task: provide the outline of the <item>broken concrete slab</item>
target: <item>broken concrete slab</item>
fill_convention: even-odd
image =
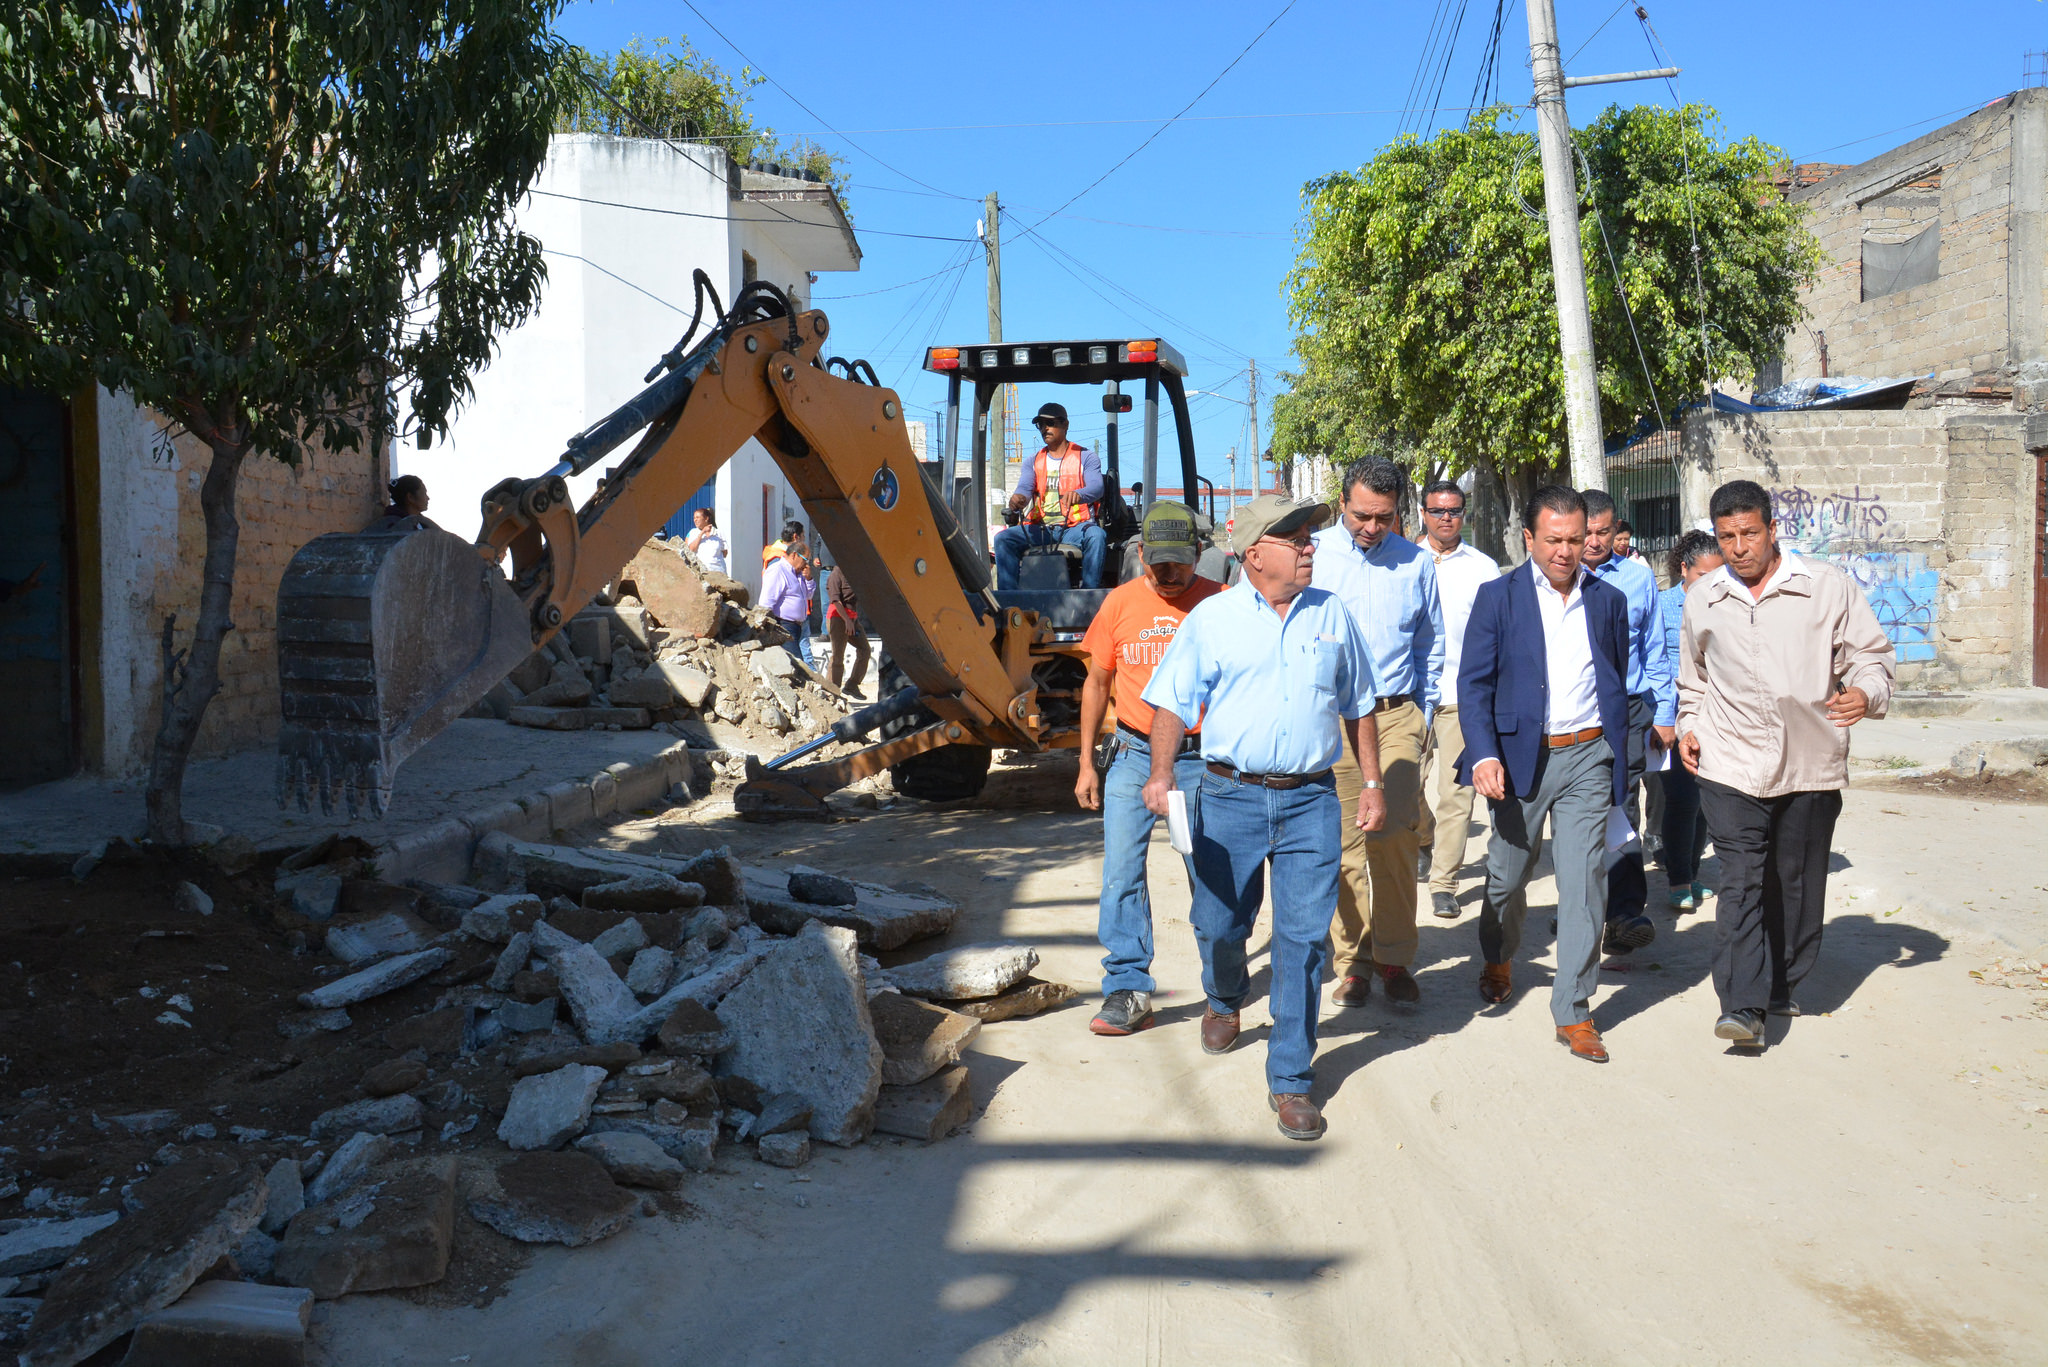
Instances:
[[[611,1074],[638,1063],[641,1058],[640,1050],[632,1044],[583,1045],[565,1049],[548,1047],[541,1041],[542,1052],[527,1055],[514,1061],[511,1068],[512,1078],[517,1079],[555,1071],[572,1064],[596,1066]]]
[[[303,1006],[317,1010],[347,1006],[382,995],[408,985],[446,965],[453,958],[452,951],[444,947],[435,947],[385,960],[369,968],[300,995],[298,999]]]
[[[282,1232],[293,1217],[305,1208],[305,1188],[300,1164],[296,1159],[285,1158],[277,1161],[266,1174],[266,1203],[258,1224],[261,1232],[274,1236]]]
[[[581,905],[587,909],[635,912],[665,912],[701,906],[705,900],[705,890],[701,884],[688,883],[664,873],[646,872],[586,888],[581,895]]]
[[[330,1156],[305,1189],[305,1203],[314,1206],[323,1205],[339,1196],[364,1178],[371,1169],[390,1155],[394,1144],[387,1136],[359,1133],[354,1135]]]
[[[615,1033],[621,1023],[641,1008],[637,999],[614,972],[601,953],[591,945],[573,939],[544,922],[537,922],[533,928],[534,947],[555,972],[572,1018],[590,1043],[606,1043],[628,1037]]]
[[[472,1216],[504,1235],[526,1243],[559,1243],[573,1248],[605,1238],[624,1228],[638,1207],[638,1200],[614,1183],[598,1160],[587,1153],[573,1151],[558,1153],[534,1153],[518,1156],[479,1176],[466,1204]]]
[[[1027,976],[999,995],[981,1000],[949,1003],[949,1008],[989,1023],[1034,1015],[1063,1005],[1079,995],[1075,989],[1065,984],[1050,982]]]
[[[621,1185],[668,1191],[680,1186],[687,1171],[681,1162],[664,1151],[655,1141],[644,1134],[627,1131],[612,1131],[585,1135],[576,1141],[575,1148],[596,1157],[614,1181]]]
[[[347,1029],[352,1023],[350,1016],[341,1008],[330,1009],[290,1014],[280,1019],[277,1026],[278,1033],[285,1038],[293,1040],[307,1038],[318,1033],[332,1033]]]
[[[663,994],[608,1030],[605,1037],[640,1042],[656,1034],[683,1000],[693,1000],[713,1006],[748,976],[767,954],[774,943],[765,939],[757,928],[749,925],[731,939],[725,949],[688,977],[668,988]]]
[[[314,1119],[308,1131],[316,1140],[361,1133],[389,1135],[419,1129],[424,1122],[424,1108],[416,1098],[403,1093],[357,1100],[328,1110]]]
[[[698,668],[681,662],[658,661],[651,667],[650,672],[659,674],[679,701],[693,710],[702,708],[710,695],[714,682],[710,675]]]
[[[643,1111],[592,1117],[588,1133],[631,1133],[644,1135],[691,1171],[710,1171],[714,1164],[718,1133],[718,1116],[693,1114],[683,1104],[660,1099]]]
[[[589,941],[590,948],[600,956],[608,960],[623,954],[632,954],[649,945],[650,939],[645,929],[637,919],[629,916],[613,925]]]
[[[523,930],[514,934],[505,944],[485,984],[492,991],[503,993],[509,990],[514,976],[523,970],[532,956],[532,938],[530,932]]]
[[[544,907],[539,897],[528,893],[494,895],[461,915],[461,931],[473,938],[495,944],[506,944],[517,934],[526,930],[543,915]]]
[[[808,1162],[811,1156],[811,1146],[809,1134],[800,1132],[781,1132],[763,1136],[756,1146],[757,1157],[762,1161],[780,1168],[796,1168]]]
[[[860,1142],[871,1129],[883,1055],[874,1033],[853,932],[811,921],[796,938],[778,944],[720,1004],[718,1018],[732,1034],[733,1046],[720,1060],[718,1071],[747,1079],[768,1092],[795,1092],[812,1105],[811,1134],[826,1142],[848,1146]]]
[[[0,1234],[0,1275],[13,1275],[43,1271],[63,1264],[78,1246],[91,1236],[114,1224],[120,1218],[117,1212],[66,1219],[30,1219],[16,1222],[15,1227]]]
[[[841,907],[854,905],[858,895],[854,884],[848,880],[804,865],[795,865],[790,867],[787,878],[787,890],[790,896],[803,903],[824,906]]]
[[[170,1129],[178,1125],[179,1118],[177,1112],[168,1108],[145,1111],[107,1117],[104,1122],[95,1121],[98,1128],[112,1127],[134,1135],[144,1135]]]
[[[684,881],[696,882],[705,888],[707,902],[723,906],[735,905],[743,899],[743,867],[728,846],[719,846],[695,856],[675,869],[675,876]]]
[[[511,708],[507,720],[512,724],[537,729],[568,731],[615,727],[621,730],[646,730],[652,726],[652,715],[646,707],[539,706],[524,704]]]
[[[883,971],[882,980],[913,996],[944,1001],[970,1000],[994,997],[1021,980],[1039,962],[1035,949],[1020,945],[988,945],[953,948],[914,962]]]
[[[595,848],[575,848],[519,840],[495,831],[480,840],[476,856],[477,873],[497,886],[520,885],[537,894],[578,897],[585,888],[648,872],[677,873],[671,862]]]
[[[666,986],[675,969],[676,955],[671,951],[655,946],[649,946],[636,953],[625,979],[628,988],[640,997],[651,997],[659,994]]]
[[[303,1367],[314,1297],[304,1288],[259,1285],[218,1279],[196,1285],[173,1305],[146,1316],[137,1327],[121,1367]]]
[[[497,1130],[498,1138],[512,1148],[526,1150],[553,1150],[580,1134],[588,1122],[597,1093],[606,1076],[605,1068],[571,1063],[555,1071],[522,1078],[514,1084],[506,1111]]]
[[[731,1045],[730,1033],[709,1008],[689,997],[678,1002],[660,1027],[657,1036],[661,1048],[669,1054],[711,1059]]]
[[[973,1116],[973,1102],[968,1070],[961,1065],[943,1070],[922,1082],[908,1086],[882,1088],[875,1112],[875,1130],[880,1133],[931,1142],[945,1137]]]
[[[357,1218],[343,1217],[340,1211],[311,1209],[294,1218],[278,1250],[273,1273],[278,1281],[308,1289],[319,1299],[333,1299],[346,1294],[429,1285],[445,1277],[452,1245],[459,1161],[454,1155],[444,1155],[395,1163],[378,1169],[363,1190],[370,1207]]]
[[[658,671],[650,669],[640,674],[626,678],[615,678],[609,685],[606,692],[607,701],[611,706],[656,709],[672,706],[676,700],[674,693],[664,676]]]
[[[791,895],[789,876],[767,868],[744,866],[742,888],[753,921],[769,933],[793,935],[813,919],[854,930],[863,949],[888,951],[915,939],[945,934],[959,917],[959,905],[944,898],[895,890],[881,885],[849,880],[855,894],[851,905],[826,906],[803,901]]]
[[[514,1033],[529,1033],[551,1029],[559,1016],[559,998],[550,996],[534,1001],[507,1001],[493,1015],[504,1030]]]
[[[414,952],[428,947],[436,933],[432,927],[408,912],[394,910],[373,916],[354,919],[337,918],[326,930],[324,940],[327,951],[348,964],[356,964],[396,954]]]
[[[884,1085],[913,1085],[956,1063],[981,1030],[980,1019],[921,1000],[895,993],[883,993],[869,1000],[870,1013],[883,1054],[882,1079]]]
[[[808,1131],[812,1108],[807,1100],[797,1094],[784,1092],[764,1097],[760,1112],[747,1118],[746,1133],[753,1136],[766,1136],[798,1131]]]
[[[259,1221],[268,1192],[262,1172],[219,1152],[200,1152],[141,1181],[129,1195],[136,1212],[85,1240],[50,1284],[20,1356],[21,1367],[71,1367],[135,1327],[143,1318],[176,1302],[206,1271],[228,1254]]]

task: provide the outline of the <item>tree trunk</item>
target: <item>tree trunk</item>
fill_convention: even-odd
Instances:
[[[195,631],[188,650],[172,651],[175,614],[166,618],[162,643],[163,675],[159,726],[154,739],[146,797],[148,838],[159,845],[185,844],[185,826],[182,811],[182,785],[190,753],[205,712],[219,688],[219,659],[225,635],[235,629],[230,617],[239,532],[235,509],[239,472],[249,446],[216,438],[208,441],[213,454],[200,492],[206,539],[200,607]]]

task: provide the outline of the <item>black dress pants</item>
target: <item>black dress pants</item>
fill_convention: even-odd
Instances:
[[[1827,873],[1832,834],[1843,801],[1839,790],[1807,791],[1760,799],[1704,778],[1699,779],[1703,816],[1722,868],[1717,886],[1714,980],[1723,1013],[1757,1008],[1790,998],[1817,960],[1822,933]]]
[[[1654,702],[1650,694],[1631,695],[1628,704],[1627,781],[1623,809],[1632,827],[1642,836],[1642,824],[1639,819],[1639,794],[1647,762],[1646,741],[1654,716]],[[1607,918],[1611,921],[1644,915],[1647,899],[1647,886],[1644,857],[1640,847],[1636,850],[1622,855],[1608,872]]]

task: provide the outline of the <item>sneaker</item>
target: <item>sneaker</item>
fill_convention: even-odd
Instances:
[[[1433,854],[1431,850],[1423,849],[1418,856],[1418,882],[1427,882],[1431,876],[1433,861]]]
[[[1691,884],[1673,886],[1667,893],[1668,906],[1673,910],[1679,912],[1688,912],[1694,909],[1696,904]]]
[[[1626,953],[1649,944],[1654,940],[1656,932],[1654,926],[1647,917],[1638,914],[1611,918],[1606,923],[1603,950],[1609,955]]]
[[[1772,1016],[1794,1018],[1803,1016],[1803,1010],[1797,1002],[1788,997],[1773,1000],[1768,1007],[1768,1014]]]
[[[1696,907],[1703,904],[1708,898],[1713,895],[1712,890],[1702,883],[1694,882],[1691,887]]]
[[[1113,992],[1105,998],[1102,1008],[1091,1021],[1089,1027],[1092,1033],[1105,1036],[1127,1036],[1147,1027],[1151,1023],[1152,1007],[1149,993],[1124,988]]]
[[[1456,920],[1461,912],[1454,894],[1436,891],[1432,895],[1432,911],[1436,917],[1449,920]]]
[[[1764,1043],[1765,1013],[1752,1008],[1725,1013],[1716,1024],[1714,1032],[1717,1038],[1729,1041],[1738,1047],[1762,1047]]]
[[[1390,1001],[1405,1004],[1412,1004],[1420,1001],[1419,987],[1407,967],[1391,965],[1376,965],[1384,993]]]

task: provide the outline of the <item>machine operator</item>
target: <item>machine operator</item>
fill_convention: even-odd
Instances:
[[[1095,516],[1105,487],[1097,454],[1067,441],[1068,415],[1061,403],[1044,403],[1033,420],[1044,444],[1034,458],[1023,463],[1017,487],[1008,500],[1010,510],[1023,513],[1023,524],[1004,528],[993,538],[999,591],[1017,588],[1023,554],[1027,547],[1061,544],[1080,546],[1083,555],[1081,588],[1101,588],[1108,539]]]

